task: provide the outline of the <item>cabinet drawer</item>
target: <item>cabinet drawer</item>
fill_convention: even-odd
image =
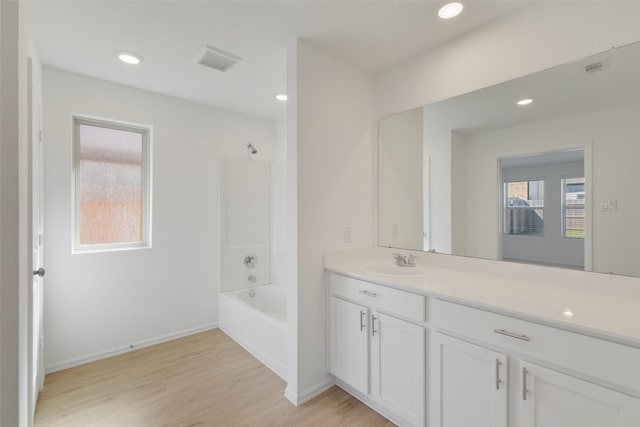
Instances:
[[[425,321],[425,297],[420,295],[414,294],[388,287],[374,284],[368,282],[330,273],[329,277],[330,293],[335,296],[342,297],[359,303],[367,306],[376,308],[387,312],[394,313],[402,317],[413,319],[420,322]]]
[[[640,349],[619,344],[519,319],[436,299],[432,301],[430,318],[434,327],[461,335],[499,347],[520,353],[526,357],[543,361],[597,378],[640,392]]]

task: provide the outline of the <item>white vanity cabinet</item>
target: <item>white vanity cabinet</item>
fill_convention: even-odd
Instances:
[[[369,311],[366,307],[333,297],[330,302],[330,335],[331,339],[330,354],[330,369],[331,373],[359,392],[366,394],[369,389],[368,336],[368,327]]]
[[[508,370],[507,355],[435,332],[431,336],[430,346],[432,350],[431,365],[431,425],[446,427],[462,427],[466,426],[483,427],[507,427],[508,382],[507,377]]]
[[[373,310],[371,328],[372,334],[370,350],[371,374],[371,384],[370,395],[383,406],[413,425],[421,426],[424,422],[425,402],[425,331],[423,327]]]
[[[425,422],[425,381],[426,373],[424,320],[425,316],[425,297],[330,273],[329,278],[330,300],[329,317],[329,369],[342,386],[346,386],[360,398],[402,425],[423,426]]]
[[[640,349],[594,338],[462,305],[434,299],[431,304],[432,335],[431,384],[431,406],[430,427],[505,426],[511,421],[516,427],[640,427]],[[517,378],[507,379],[507,372],[518,372]]]
[[[520,427],[640,427],[640,400],[617,392],[607,388],[549,369],[531,363],[523,362],[520,365],[522,378],[521,389],[522,395],[517,397],[521,405],[520,412]]]
[[[494,305],[511,311],[492,310],[491,299],[482,294],[484,282],[463,298],[453,285],[458,281],[469,279],[468,274],[457,279],[455,271],[446,272],[433,270],[423,281],[410,282],[413,290],[418,286],[424,289],[424,295],[402,290],[399,286],[384,286],[348,277],[348,273],[329,272],[329,369],[341,387],[401,426],[454,427],[640,427],[640,348],[637,341],[590,331],[591,325],[584,322],[559,321],[552,311],[559,305],[553,301],[539,309],[530,304],[528,311],[511,310],[504,302]],[[588,311],[575,309],[575,319],[583,315],[597,325],[607,325],[606,312]],[[578,301],[594,297],[577,289],[573,298]],[[589,310],[597,310],[598,306],[587,306]]]

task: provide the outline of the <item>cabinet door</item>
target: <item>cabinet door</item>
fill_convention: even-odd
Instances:
[[[522,362],[519,397],[521,403],[520,414],[522,427],[640,427],[640,400],[576,378],[526,362]]]
[[[507,383],[508,361],[506,356],[497,352],[434,332],[431,341],[431,418],[431,427],[507,427],[507,406],[508,402]]]
[[[383,314],[373,311],[371,319],[371,396],[410,425],[424,425],[425,409],[425,332],[423,327]]]
[[[368,355],[368,329],[367,325],[369,314],[368,308],[336,298],[332,296],[330,306],[330,372],[338,378],[361,393],[367,394],[369,386],[368,379],[369,364]]]

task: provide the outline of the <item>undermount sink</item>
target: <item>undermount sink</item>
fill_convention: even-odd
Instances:
[[[395,277],[417,277],[425,275],[425,271],[419,267],[401,267],[393,264],[373,263],[372,264],[368,264],[363,267],[363,270],[368,273],[382,276]]]

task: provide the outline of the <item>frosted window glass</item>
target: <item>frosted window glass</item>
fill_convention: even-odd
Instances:
[[[143,242],[144,157],[143,159],[143,133],[83,124],[78,124],[79,156],[77,165],[78,229],[78,244],[86,245]]]

